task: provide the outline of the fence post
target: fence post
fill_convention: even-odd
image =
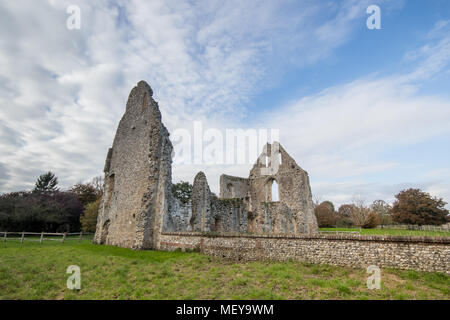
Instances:
[[[62,243],[64,243],[66,235],[66,232],[64,232],[62,240]]]
[[[7,234],[6,230],[4,233],[3,242],[6,242]]]
[[[78,242],[80,243],[82,239],[82,234],[83,234],[81,230],[80,235]]]
[[[40,241],[41,245],[43,241],[44,232],[41,232]]]
[[[24,238],[24,232],[22,232],[21,240],[21,244],[23,244]]]

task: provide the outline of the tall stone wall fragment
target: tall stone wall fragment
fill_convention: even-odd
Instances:
[[[146,82],[141,81],[132,90],[128,98],[125,112],[119,124],[112,147],[108,152],[105,167],[105,177],[104,194],[100,208],[94,242],[138,249],[159,248],[159,237],[162,227],[164,215],[167,211],[171,195],[171,162],[172,145],[169,139],[169,134],[161,119],[161,114],[157,103],[152,97],[153,91]]]

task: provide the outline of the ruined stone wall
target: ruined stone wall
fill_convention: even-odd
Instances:
[[[297,221],[301,221],[302,217],[300,212],[291,210],[284,202],[262,202],[259,207],[260,212],[257,218],[260,223],[259,229],[262,233],[287,234],[297,234],[302,233],[297,230]]]
[[[105,167],[105,179],[104,194],[100,208],[94,242],[138,249],[151,248],[158,248],[159,237],[162,226],[164,214],[167,210],[170,197],[171,177],[171,157],[172,147],[167,130],[163,124],[157,102],[152,99],[152,88],[142,80],[130,93],[126,106],[126,110],[119,124],[112,147],[108,152]]]
[[[214,232],[247,232],[247,218],[248,220],[247,210],[246,206],[242,199],[237,198],[229,199],[224,199],[212,198],[212,211],[213,213],[210,230]]]
[[[246,206],[242,199],[219,199],[211,192],[204,172],[199,172],[194,179],[192,195],[191,194],[192,208],[192,214],[190,220],[190,225],[189,229],[193,231],[204,232],[247,232],[247,213]],[[180,229],[171,229],[178,231]],[[173,215],[172,211],[170,214]]]
[[[300,168],[295,161],[277,142],[272,145],[267,143],[265,149],[252,169],[249,176],[250,192],[250,201],[249,210],[253,219],[249,223],[249,231],[256,233],[272,232],[274,226],[283,233],[304,234],[317,234],[318,230],[317,221],[315,216],[309,180],[307,172]],[[279,198],[277,202],[272,202],[272,184],[275,180],[278,185]],[[271,149],[276,143],[281,157],[281,163],[278,163],[278,155]],[[284,224],[287,229],[280,229]],[[268,156],[268,162],[266,165],[266,156]],[[283,222],[290,219],[292,220],[287,223]],[[267,221],[270,217],[274,221]],[[272,165],[272,160],[277,162]],[[269,206],[268,203],[276,203]],[[273,212],[269,211],[274,208]]]
[[[171,197],[171,201],[169,204],[169,208],[168,213],[164,215],[163,231],[193,231],[190,223],[192,216],[192,204],[190,200],[188,203],[183,203],[175,197]]]
[[[271,236],[217,235],[207,235],[195,233],[166,233],[161,235],[161,249],[168,251],[183,249],[199,250],[203,253],[211,256],[239,261],[268,260],[274,260],[281,261],[289,259],[313,263],[360,268],[365,268],[370,265],[375,265],[381,268],[389,267],[401,269],[409,269],[421,271],[440,272],[450,274],[450,237],[411,237],[389,236],[326,235],[282,236]]]
[[[240,198],[244,198],[248,196],[250,187],[249,184],[249,180],[246,178],[238,177],[222,174],[220,177],[220,199]]]
[[[152,98],[153,92],[147,82],[141,81],[131,90],[126,106],[126,110],[119,124],[112,147],[108,150],[104,170],[105,176],[104,193],[99,211],[94,242],[138,249],[159,249],[159,237],[162,231],[240,232],[298,234],[313,234],[317,232],[317,224],[313,211],[312,199],[308,176],[280,146],[282,162],[276,172],[262,173],[262,169],[267,169],[262,157],[271,153],[271,145],[267,144],[266,149],[253,168],[248,179],[226,175],[222,175],[220,179],[221,199],[217,198],[210,190],[206,177],[202,171],[195,177],[190,203],[183,203],[172,195],[171,170],[171,155],[173,148],[169,138],[169,134],[162,122],[161,115],[157,102]],[[278,181],[280,198],[278,203],[271,200],[269,183],[274,180]]]
[[[205,175],[203,172],[199,172],[194,179],[193,188],[191,197],[192,205],[192,214],[190,222],[191,230],[196,231],[211,231],[212,218],[211,205],[211,192]]]

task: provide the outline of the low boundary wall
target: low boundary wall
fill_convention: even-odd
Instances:
[[[385,236],[335,235],[293,236],[224,234],[180,233],[162,233],[160,240],[160,250],[168,251],[181,250],[197,250],[210,256],[241,261],[266,260],[295,260],[314,263],[354,267],[366,267],[370,265],[422,271],[450,273],[450,237],[425,237]]]

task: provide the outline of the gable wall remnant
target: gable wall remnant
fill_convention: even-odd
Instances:
[[[163,215],[167,212],[168,200],[170,196],[171,172],[171,159],[172,145],[169,139],[169,134],[161,120],[161,115],[157,102],[152,99],[153,91],[147,83],[141,81],[134,87],[129,96],[126,106],[126,110],[120,122],[114,139],[113,146],[109,149],[105,165],[105,179],[104,194],[99,211],[96,234],[93,242],[141,249],[158,247],[158,240],[162,225]]]
[[[252,220],[249,224],[249,228],[251,232],[260,233],[281,231],[281,233],[296,234],[316,234],[318,230],[316,218],[314,214],[314,209],[309,179],[307,172],[300,168],[295,161],[284,149],[277,141],[272,144],[267,144],[264,151],[260,156],[250,172],[249,180],[250,190],[250,199],[253,216]],[[271,188],[273,181],[277,181],[279,198],[277,202],[272,201]],[[269,226],[276,225],[267,219],[278,221],[289,219],[289,223],[285,224],[279,223],[278,228],[274,229]],[[272,161],[278,161],[279,158],[278,151],[281,155],[281,163],[273,164]],[[283,224],[287,228],[281,228]],[[277,148],[272,150],[273,146]]]

